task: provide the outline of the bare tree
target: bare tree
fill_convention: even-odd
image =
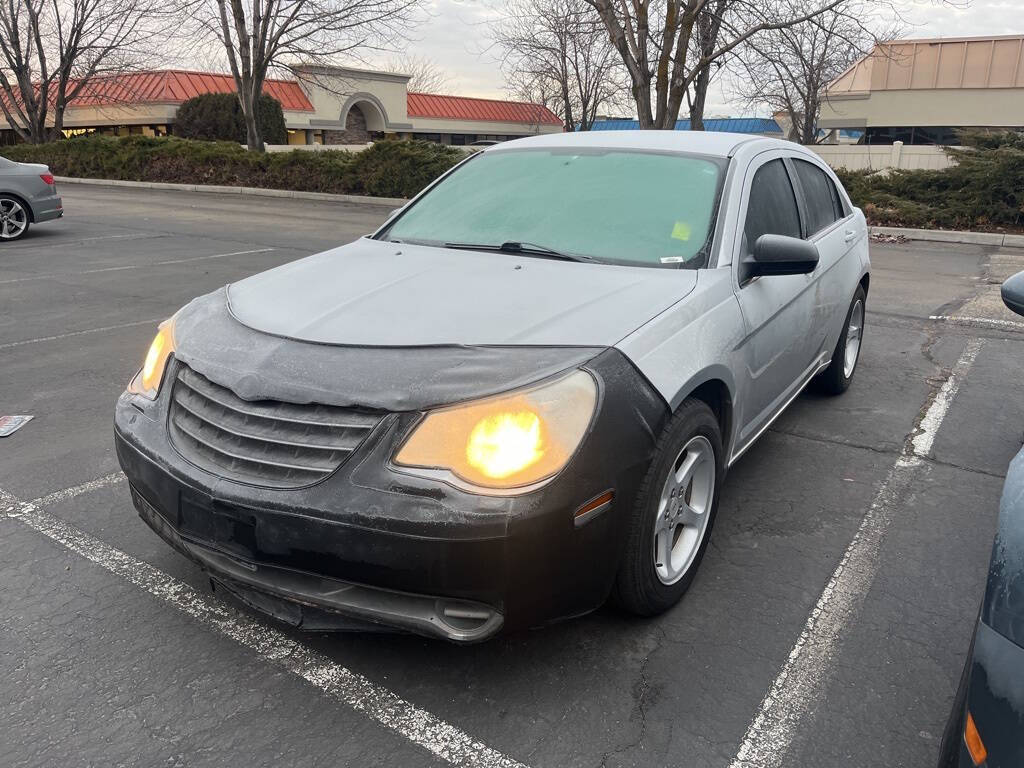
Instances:
[[[408,85],[408,90],[414,92],[448,95],[452,93],[452,80],[449,74],[438,65],[433,59],[408,53],[390,58],[384,67],[389,71],[397,72],[411,76]]]
[[[705,130],[703,121],[707,92],[713,78],[723,63],[720,57],[716,59],[710,58],[717,48],[723,24],[729,11],[729,0],[710,0],[698,14],[695,21],[691,44],[691,56],[699,62],[703,60],[686,90],[686,99],[689,111],[691,130]]]
[[[246,126],[248,148],[261,151],[265,148],[256,123],[255,106],[269,72],[274,69],[289,71],[301,78],[309,77],[310,65],[325,66],[404,37],[421,0],[252,0],[251,5],[239,0],[182,0],[191,18],[222,45],[233,77]]]
[[[790,127],[788,138],[803,144],[818,143],[818,119],[826,86],[872,48],[876,40],[897,37],[900,32],[893,26],[873,32],[869,27],[873,25],[872,15],[863,3],[849,2],[803,23],[769,32],[747,42],[736,57],[734,90],[752,106],[768,106],[775,112],[783,112],[789,117]]]
[[[515,95],[544,103],[562,119],[568,131],[588,130],[601,110],[618,106],[626,92],[624,72],[600,19],[586,0],[520,0],[510,6],[501,18],[494,23],[493,39],[501,54],[501,63],[509,82],[510,89]]]
[[[0,108],[9,125],[26,142],[41,143],[61,136],[66,108],[79,96],[89,92],[102,76],[124,73],[148,64],[167,32],[165,4],[158,0],[4,0],[0,5]],[[102,93],[103,98],[112,99],[128,94]],[[121,82],[121,92],[129,87]]]
[[[710,78],[710,67],[746,41],[763,32],[785,28],[808,20],[849,0],[811,0],[811,7],[803,11],[791,9],[789,0],[723,0],[666,0],[653,3],[649,0],[585,0],[597,10],[609,36],[629,75],[632,94],[641,128],[673,129],[684,100],[700,76]],[[706,17],[706,34],[702,39],[702,21]]]

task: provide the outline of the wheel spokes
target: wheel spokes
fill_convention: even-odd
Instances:
[[[24,231],[28,223],[27,213],[24,207],[14,199],[0,199],[0,239],[10,239],[16,237]]]
[[[700,548],[707,525],[708,514],[713,500],[715,477],[714,453],[709,441],[702,435],[691,439],[680,452],[664,483],[657,507],[657,518],[654,523],[653,553],[657,575],[663,583],[672,584],[679,580],[687,571]]]
[[[670,574],[672,571],[671,563],[672,555],[672,545],[674,537],[674,525],[663,524],[656,533],[655,542],[655,550],[654,554],[656,567],[665,574]]]
[[[681,491],[685,491],[688,487],[692,480],[695,468],[702,460],[702,454],[695,450],[686,452],[684,459],[680,463],[674,474],[675,481],[677,488]]]

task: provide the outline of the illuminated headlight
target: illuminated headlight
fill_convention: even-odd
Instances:
[[[395,456],[394,463],[434,478],[438,472],[448,472],[469,485],[482,489],[510,489],[531,486],[553,477],[567,464],[587,432],[597,404],[597,386],[589,373],[579,370],[554,382],[492,398],[430,412],[417,426]]]
[[[167,362],[175,347],[174,332],[174,317],[160,324],[158,331],[149,348],[142,367],[129,384],[128,391],[154,401],[158,394]]]

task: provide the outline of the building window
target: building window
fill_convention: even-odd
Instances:
[[[957,128],[945,126],[939,127],[925,126],[927,127],[867,127],[862,143],[872,145],[887,145],[901,140],[905,145],[959,145],[960,141],[957,135]]]

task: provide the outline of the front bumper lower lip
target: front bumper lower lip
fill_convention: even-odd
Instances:
[[[402,630],[461,643],[472,643],[486,640],[499,633],[504,623],[503,614],[482,603],[401,592],[357,584],[270,565],[253,563],[192,541],[178,533],[156,508],[132,486],[131,491],[133,502],[142,519],[171,546],[200,565],[211,577],[213,581],[250,606],[292,626],[315,630]]]

